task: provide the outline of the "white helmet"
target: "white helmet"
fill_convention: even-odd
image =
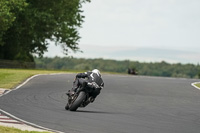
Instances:
[[[98,69],[94,69],[93,71],[92,69],[92,72],[97,74],[99,77],[101,75],[99,70]]]

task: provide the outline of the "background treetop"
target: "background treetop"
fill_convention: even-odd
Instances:
[[[80,38],[78,30],[79,31],[83,22],[84,17],[82,14],[83,11],[81,10],[82,4],[86,2],[90,2],[90,0],[28,0],[1,0],[0,3],[0,59],[20,60],[29,61],[33,61],[33,54],[38,54],[36,55],[42,56],[47,49],[49,43],[48,39],[55,42],[56,45],[62,45],[66,55],[69,49],[75,51],[79,51],[78,42]]]

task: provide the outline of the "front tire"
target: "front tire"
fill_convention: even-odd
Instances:
[[[73,102],[69,108],[70,111],[76,111],[79,106],[80,108],[81,103],[85,100],[86,96],[86,93],[83,91],[81,91],[75,101]]]
[[[66,110],[69,110],[69,104],[67,102],[67,105],[65,107]]]

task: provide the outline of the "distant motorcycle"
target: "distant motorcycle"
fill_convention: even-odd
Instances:
[[[90,98],[91,98],[89,94],[92,92],[92,88],[88,87],[86,86],[88,85],[83,85],[83,87],[79,87],[75,93],[74,94],[70,93],[67,93],[68,97],[68,102],[66,106],[65,107],[66,110],[75,111],[80,107],[85,107],[89,104],[91,100]]]

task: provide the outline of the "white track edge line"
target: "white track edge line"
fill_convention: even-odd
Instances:
[[[59,133],[65,133],[60,131],[59,131],[47,128],[37,125],[33,123],[28,122],[17,117],[1,109],[0,108],[0,112],[2,112],[7,115],[13,118],[14,119],[15,119],[24,123],[32,126],[38,128],[45,130],[54,132]]]
[[[196,84],[200,83],[200,82],[195,82],[190,84],[197,89],[199,89],[200,91],[200,88],[195,85]]]

